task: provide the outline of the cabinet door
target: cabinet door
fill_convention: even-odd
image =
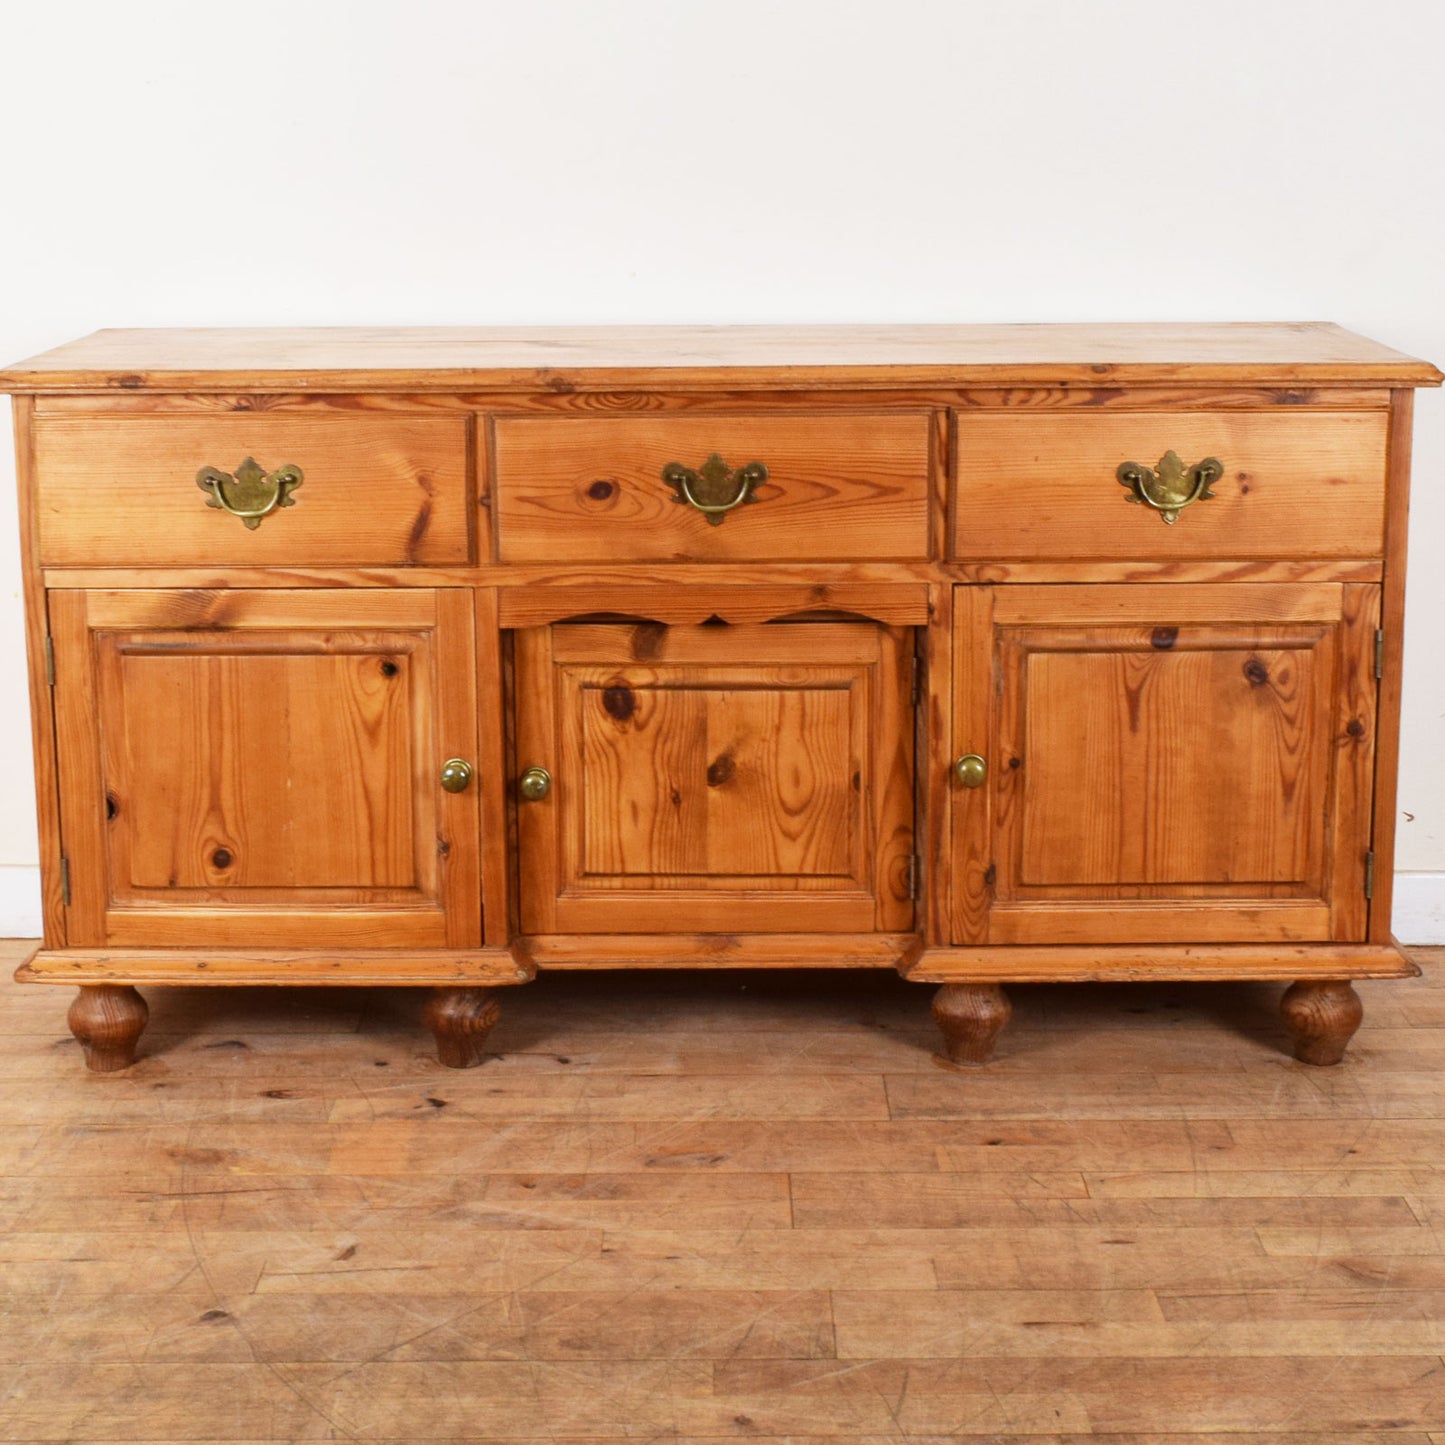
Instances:
[[[1201,942],[1364,939],[1367,920],[1366,875],[1373,770],[1378,589],[1371,585],[1127,585],[962,587],[955,590],[954,742],[958,753],[983,756],[988,773],[977,787],[953,786],[953,936],[958,943]]]
[[[553,776],[546,798],[518,803],[523,928],[527,933],[711,931],[756,932],[897,930],[911,924],[912,786],[908,632],[863,623],[744,626],[562,625],[517,634],[517,768],[541,766]]]
[[[477,782],[458,794],[443,791],[438,780],[444,759],[476,757],[475,668],[471,595],[460,590],[264,590],[260,591],[57,591],[49,597],[56,666],[56,710],[63,835],[72,892],[67,934],[71,945],[313,947],[462,947],[480,943]]]

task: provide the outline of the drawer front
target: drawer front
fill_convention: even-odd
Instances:
[[[959,559],[1377,557],[1383,550],[1387,415],[1382,412],[1180,413],[1160,412],[1101,415],[958,415],[956,484],[952,510],[951,555]],[[1125,505],[1140,487],[1121,483],[1118,470],[1124,463],[1140,463],[1148,501]],[[1211,457],[1220,463],[1219,479],[1210,481],[1193,469]],[[1182,462],[1182,476],[1161,463],[1170,451]],[[1195,488],[1212,493],[1173,510]]]
[[[929,413],[915,412],[578,418],[497,418],[492,437],[500,558],[520,562],[665,560],[704,561],[924,558],[928,552]],[[694,473],[686,489],[706,505],[726,506],[747,483],[738,473],[756,463],[766,468],[766,478],[752,487],[750,499],[722,512],[698,511],[663,474],[673,463]],[[716,491],[699,475],[714,454],[733,475],[716,478]]]
[[[469,561],[466,419],[457,416],[239,415],[216,417],[37,417],[33,431],[38,500],[40,561],[46,566],[177,565],[442,565]],[[234,478],[248,457],[266,474],[298,468],[300,485],[285,487],[279,506],[248,523],[217,504],[196,478],[204,467]],[[248,489],[235,480],[219,483],[221,499],[241,511],[261,512],[275,494],[275,482],[261,481]]]

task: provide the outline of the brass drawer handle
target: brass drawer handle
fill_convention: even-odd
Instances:
[[[540,801],[546,798],[551,790],[552,778],[548,771],[541,767],[534,766],[527,769],[521,776],[518,782],[518,788],[522,798],[527,801]]]
[[[1167,450],[1155,469],[1130,460],[1119,466],[1116,473],[1118,481],[1132,491],[1126,501],[1146,504],[1160,513],[1164,524],[1173,525],[1182,510],[1196,502],[1213,498],[1210,486],[1222,477],[1224,469],[1219,459],[1209,457],[1187,469],[1173,450]]]
[[[955,762],[953,770],[958,781],[963,787],[971,789],[981,786],[985,781],[987,774],[987,761],[979,755],[971,753],[962,756]]]
[[[291,493],[302,484],[303,474],[300,468],[289,464],[267,473],[250,457],[246,457],[233,475],[208,466],[201,468],[196,477],[197,486],[207,493],[207,506],[223,510],[240,519],[248,530],[259,528],[262,519],[278,508],[296,505]]]
[[[677,492],[675,500],[702,512],[711,526],[721,525],[726,513],[745,503],[755,501],[754,488],[768,480],[768,469],[757,461],[733,470],[714,452],[699,469],[689,468],[672,461],[662,468],[662,479]]]
[[[440,783],[442,788],[449,793],[461,793],[468,787],[474,775],[474,768],[468,761],[454,756],[443,763],[440,774]]]

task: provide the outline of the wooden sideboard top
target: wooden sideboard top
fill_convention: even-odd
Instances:
[[[817,389],[925,385],[1149,384],[1226,382],[1295,385],[1434,386],[1443,379],[1436,367],[1329,323],[777,326],[655,326],[536,328],[327,328],[102,330],[0,371],[0,392],[223,391],[235,388],[322,391],[596,390],[764,385]]]

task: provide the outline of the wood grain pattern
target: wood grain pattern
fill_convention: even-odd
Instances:
[[[153,948],[41,949],[23,964],[16,976],[27,982],[70,984],[108,983],[123,979],[144,985],[182,983],[188,986],[234,985],[240,982],[283,987],[476,984],[499,985],[531,981],[537,971],[517,948],[409,950],[402,947],[362,949],[343,947],[319,952],[209,947],[200,952]]]
[[[872,606],[897,605],[901,611],[910,605],[899,601],[905,590],[940,579],[961,583],[1145,582],[1320,582],[1381,581],[1385,569],[1379,559],[1348,559],[1071,561],[1067,560],[909,563],[902,562],[728,563],[725,573],[716,564],[696,563],[549,566],[544,564],[435,568],[344,567],[273,567],[147,568],[146,585],[177,590],[214,590],[222,585],[281,589],[355,587],[494,587],[530,593],[518,606],[531,609],[545,587],[657,588],[656,596],[671,594],[679,613],[693,604],[676,600],[678,592],[698,586],[715,590],[726,600],[732,589],[780,589],[776,596],[822,586],[857,603],[877,590]],[[135,569],[95,567],[46,568],[42,574],[46,586],[111,591],[135,583]],[[903,622],[903,616],[876,619]]]
[[[40,559],[43,565],[77,565],[456,564],[471,559],[466,418],[429,415],[419,417],[237,416],[118,419],[103,414],[37,419],[34,433]],[[305,474],[291,505],[266,517],[255,531],[208,503],[195,478],[204,465],[230,473],[250,455],[266,470],[294,464]]]
[[[480,943],[477,791],[444,795],[436,780],[444,756],[476,756],[475,653],[468,593],[252,594],[236,591],[212,598],[149,593],[53,593],[61,767],[74,781],[62,806],[72,862],[71,942],[77,945],[235,944],[238,928],[260,929],[269,947],[322,941],[465,947]]]
[[[949,983],[940,988],[932,1000],[931,1013],[943,1036],[946,1057],[951,1063],[968,1066],[979,1066],[989,1061],[999,1035],[1007,1025],[1012,1013],[1012,1008],[1003,990],[995,984]]]
[[[1311,982],[1295,982],[1286,992],[1281,1003],[1281,1011],[1288,1029],[1296,1058],[1302,1062],[1317,1066],[1332,1066],[1340,1063],[1350,1040],[1359,1027],[1363,1016],[1363,1008],[1360,998],[1348,981]]]
[[[482,1062],[485,1042],[500,1016],[500,1005],[493,990],[475,987],[441,987],[432,989],[423,1016],[436,1041],[439,1062],[447,1068],[462,1069],[474,1067]]]
[[[732,389],[750,384],[805,386],[1017,385],[1206,383],[1287,385],[1439,385],[1437,368],[1327,323],[1135,324],[490,328],[393,328],[104,330],[0,371],[0,388],[9,391],[173,392],[248,391],[453,391],[483,388],[559,391],[585,386],[609,390],[691,387]]]
[[[102,984],[81,987],[68,1012],[68,1025],[84,1053],[87,1067],[91,1072],[110,1073],[128,1068],[134,1061],[138,1041],[148,1019],[148,1008],[143,998],[133,987]]]
[[[922,943],[916,934],[879,932],[843,933],[670,933],[642,934],[569,934],[525,936],[516,947],[536,968],[548,970],[600,968],[636,969],[819,968],[907,968],[918,955]]]
[[[916,653],[917,680],[914,691],[914,737],[917,850],[919,861],[917,928],[926,940],[945,940],[951,937],[950,918],[952,872],[952,847],[950,783],[953,758],[953,680],[954,618],[953,597],[956,589],[937,583],[929,588],[930,625],[917,634]]]
[[[1002,588],[993,599],[992,656],[986,659],[978,625],[959,636],[958,707],[958,751],[980,752],[992,768],[983,788],[955,790],[955,941],[1028,944],[1246,942],[1258,939],[1363,939],[1365,824],[1371,785],[1373,695],[1366,679],[1372,655],[1375,589],[1313,586]],[[968,588],[961,606],[987,606]]]
[[[518,629],[589,616],[623,616],[672,624],[699,624],[715,618],[733,624],[768,622],[806,615],[846,614],[893,625],[925,625],[930,621],[929,592],[927,583],[827,582],[743,586],[702,583],[680,588],[675,584],[661,586],[643,581],[600,585],[585,583],[508,586],[500,592],[500,620],[502,627]]]
[[[525,932],[796,931],[805,924],[829,933],[906,927],[911,918],[906,861],[912,850],[911,740],[905,723],[909,665],[903,632],[868,625],[823,623],[764,627],[561,626],[518,633],[518,767],[545,766],[555,779],[547,800],[518,806]]]
[[[1154,630],[1090,628],[1085,638],[1070,629],[1020,629],[1008,638],[1002,664],[1006,690],[999,742],[999,765],[1020,776],[1020,790],[1004,804],[1000,899],[1019,891],[1060,898],[1118,884],[1142,898],[1262,885],[1274,897],[1321,890],[1324,832],[1311,826],[1322,809],[1328,751],[1316,734],[1334,661],[1321,629],[1267,631],[1213,627],[1197,638],[1187,629],[1162,651]]]
[[[1013,977],[1262,976],[1272,967],[1307,985],[1403,969],[1388,935],[1410,395],[1440,372],[1335,327],[938,327],[103,333],[0,375],[15,388],[48,944],[23,976],[119,988],[146,979],[408,980],[462,990],[551,968],[880,967],[976,991]],[[251,532],[204,504],[193,474],[248,454],[306,469],[298,503]],[[1114,468],[1168,449],[1225,460],[1217,495],[1168,526],[1124,501]],[[664,462],[699,464],[712,451],[772,468],[760,500],[710,528],[660,482]],[[552,759],[558,782],[548,803],[520,805],[512,788],[522,766]],[[966,749],[991,760],[989,783],[971,794],[951,782],[951,761]],[[472,788],[441,796],[435,769],[450,754],[476,762]],[[43,646],[52,619],[61,654],[52,746]],[[1373,677],[1375,627],[1385,629],[1385,681]],[[47,812],[47,779],[64,775],[65,805]],[[63,844],[73,883],[67,906],[56,866]],[[1364,896],[1371,849],[1379,896]]]
[[[1387,412],[1178,413],[1172,410],[1131,414],[970,414],[958,447],[952,555],[963,558],[1375,557],[1383,544]],[[1211,456],[1223,461],[1225,475],[1211,487],[1213,497],[1190,505],[1170,527],[1147,505],[1127,505],[1130,492],[1117,481],[1116,468],[1130,460],[1151,468],[1171,449],[1189,466]]]
[[[1332,943],[1328,944],[1276,942],[1267,944],[1030,945],[928,947],[899,969],[911,982],[938,983],[1006,980],[1014,982],[1061,982],[1258,979],[1276,981],[1298,979],[1402,978],[1417,972],[1398,945]]]
[[[1393,858],[1398,819],[1399,734],[1402,702],[1407,544],[1414,393],[1404,389],[1393,394],[1389,440],[1389,495],[1387,504],[1385,574],[1381,597],[1380,624],[1382,628],[1381,675],[1378,687],[1378,724],[1372,837],[1376,860],[1375,893],[1370,905],[1369,936],[1377,942],[1390,938],[1393,892]]]
[[[145,1052],[130,1071],[105,1077],[56,1067],[56,1055],[79,1057],[46,990],[0,990],[0,1198],[7,1311],[5,1433],[17,1440],[196,1441],[217,1435],[261,1445],[342,1435],[394,1445],[487,1438],[582,1445],[663,1435],[688,1445],[728,1438],[876,1445],[902,1438],[1229,1445],[1424,1445],[1444,1432],[1440,1164],[1445,950],[1425,950],[1423,979],[1365,987],[1370,1014],[1343,1069],[1315,1071],[1281,1057],[1273,987],[1021,988],[1002,1057],[966,1078],[934,1066],[920,995],[890,977],[547,977],[508,996],[483,1069],[440,1074],[417,1039],[422,993],[156,992]]]
[[[34,403],[32,398],[16,397],[13,403],[14,432],[27,674],[41,877],[41,900],[44,940],[51,947],[65,944],[68,913],[63,900],[59,781],[56,763],[54,701],[48,677],[49,624],[47,602],[39,565],[36,477],[32,433]]]
[[[493,420],[493,464],[500,560],[511,562],[662,560],[691,561],[924,558],[929,554],[930,414],[902,411],[792,414],[775,409],[750,416],[498,417]],[[752,496],[714,527],[705,515],[681,503],[661,473],[671,462],[698,469],[715,452],[734,468],[761,461],[769,474]]]
[[[475,702],[476,772],[472,787],[476,788],[481,832],[480,849],[475,865],[480,871],[483,941],[488,947],[504,948],[514,935],[515,891],[512,886],[512,858],[515,851],[509,840],[509,814],[507,712],[509,704],[503,643],[498,617],[498,595],[493,589],[478,589],[470,595],[475,615],[477,686]]]
[[[618,390],[551,388],[538,392],[460,388],[446,392],[362,391],[310,393],[292,390],[187,392],[117,389],[105,395],[43,391],[32,393],[36,415],[114,414],[162,416],[243,412],[354,414],[428,411],[549,415],[691,411],[702,413],[753,412],[772,405],[777,386],[681,389],[670,385]],[[1352,410],[1388,409],[1392,390],[1386,385],[1236,385],[1213,383],[987,386],[949,384],[889,386],[888,402],[916,409],[1085,409],[1089,411],[1159,409],[1193,411],[1297,409]],[[878,407],[878,387],[836,385],[816,390],[790,383],[786,389],[790,406],[801,409],[838,406],[868,409]]]

